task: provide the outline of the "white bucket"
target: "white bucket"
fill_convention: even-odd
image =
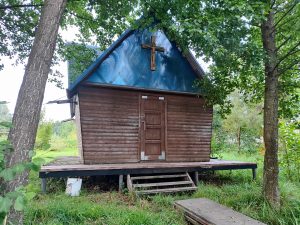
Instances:
[[[68,178],[67,183],[66,190],[66,194],[72,196],[79,196],[82,183],[82,179],[78,178]]]

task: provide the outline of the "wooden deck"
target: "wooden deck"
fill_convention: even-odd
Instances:
[[[208,162],[149,162],[133,163],[111,164],[101,164],[87,165],[83,164],[79,157],[61,157],[47,165],[41,167],[39,175],[40,178],[55,177],[83,176],[109,175],[142,174],[168,173],[187,172],[201,172],[211,170],[225,170],[248,169],[252,169],[254,179],[255,177],[255,171],[257,167],[256,163],[249,162],[231,161],[212,159]]]

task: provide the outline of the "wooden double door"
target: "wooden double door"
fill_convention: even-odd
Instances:
[[[165,142],[166,134],[166,101],[164,96],[154,95],[148,95],[142,94],[140,97],[140,124],[141,122],[140,129],[140,152],[141,160],[150,161],[160,161],[166,159],[166,146]]]

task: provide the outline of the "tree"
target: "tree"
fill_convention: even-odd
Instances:
[[[45,0],[38,26],[33,45],[30,53],[23,80],[19,93],[12,121],[13,125],[9,134],[9,139],[11,142],[14,150],[6,159],[7,167],[10,167],[20,162],[28,161],[30,160],[29,151],[33,149],[44,94],[45,87],[50,69],[52,58],[54,53],[59,25],[66,5],[66,0],[61,0],[55,1]],[[7,184],[7,190],[9,191],[14,190],[21,185],[26,185],[28,178],[28,171],[25,171],[19,175],[12,181]],[[18,211],[13,211],[9,213],[8,221],[14,224],[23,224],[22,215]]]
[[[241,144],[242,140],[246,141],[246,140],[250,139],[247,144],[251,148],[255,146],[253,143],[255,143],[255,138],[259,138],[261,134],[262,126],[262,118],[260,114],[262,110],[261,104],[253,105],[245,102],[241,99],[241,95],[236,91],[228,97],[233,105],[231,112],[223,121],[222,126],[224,130],[228,132],[233,134],[236,138],[237,148],[239,153],[241,150]],[[251,151],[255,150],[256,149],[251,149]],[[253,137],[251,138],[247,136]]]
[[[8,108],[6,104],[1,104],[0,102],[0,122],[7,121],[11,120],[11,115]]]
[[[0,5],[1,13],[8,17],[3,21],[0,20],[2,27],[0,35],[6,38],[8,46],[15,50],[15,46],[10,44],[19,41],[19,36],[10,35],[10,25],[14,19],[19,19],[18,14],[13,14],[5,13],[6,10],[29,8],[33,7],[42,6],[41,16],[30,53],[23,80],[19,93],[12,123],[13,124],[9,134],[9,140],[11,141],[14,151],[10,154],[6,154],[6,167],[9,168],[21,162],[25,162],[30,160],[30,151],[34,145],[45,88],[53,58],[55,59],[54,52],[58,36],[58,29],[64,12],[66,8],[67,0],[61,0],[55,1],[45,0],[44,4],[22,4],[22,1],[9,1],[13,5]],[[90,39],[93,33],[101,31],[101,35],[98,35],[98,41],[111,41],[114,32],[106,32],[103,26],[110,30],[116,31],[120,26],[116,25],[112,25],[114,21],[109,20],[117,18],[122,26],[126,22],[121,15],[127,14],[131,10],[132,3],[136,1],[131,1],[126,4],[114,1],[106,1],[106,4],[98,4],[94,1],[70,1],[68,5],[68,13],[65,17],[61,27],[65,27],[68,23],[73,25],[80,24],[82,38]],[[25,171],[6,185],[6,191],[9,192],[28,182],[28,171]],[[22,224],[23,221],[22,214],[16,211],[10,211],[8,220],[14,224]],[[17,43],[20,45],[24,44],[26,46],[30,45],[30,36],[24,38],[27,44]],[[11,54],[10,48],[5,48],[0,54]],[[22,28],[27,25],[22,23],[20,27],[16,26],[17,31],[22,31]],[[94,8],[99,13],[95,14]],[[93,32],[89,32],[92,28]],[[27,54],[21,51],[21,53]]]
[[[50,144],[52,134],[53,126],[51,122],[43,122],[45,123],[40,123],[38,128],[36,137],[35,146],[36,149],[47,150],[49,149],[51,145]]]
[[[203,56],[205,60],[211,62],[210,71],[205,78],[197,82],[201,93],[207,97],[211,104],[220,104],[224,113],[228,113],[231,105],[226,97],[237,88],[244,94],[244,98],[253,101],[264,99],[264,137],[265,147],[263,192],[266,199],[274,206],[279,206],[278,169],[278,117],[292,117],[299,114],[300,104],[299,85],[300,38],[299,34],[300,28],[300,9],[298,0],[285,1],[281,0],[255,1],[241,0],[180,1],[165,1],[145,1],[144,8],[145,18],[149,15],[154,17],[156,22],[155,28],[165,30],[181,47],[184,51],[191,47],[199,56]],[[154,20],[147,23],[151,24]]]

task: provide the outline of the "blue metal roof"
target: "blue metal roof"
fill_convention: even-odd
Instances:
[[[158,90],[182,92],[197,93],[197,91],[193,86],[194,80],[202,76],[204,72],[191,53],[184,57],[174,42],[170,42],[164,33],[160,31],[153,33],[146,29],[144,30],[128,30],[121,35],[117,41],[116,41],[105,51],[70,85],[69,90],[71,96],[75,94],[78,86],[84,81],[90,83],[124,87],[141,88],[151,90]],[[150,68],[150,50],[141,48],[141,44],[150,43],[151,35],[156,35],[156,45],[164,48],[165,52],[156,52],[156,70],[152,71]]]

